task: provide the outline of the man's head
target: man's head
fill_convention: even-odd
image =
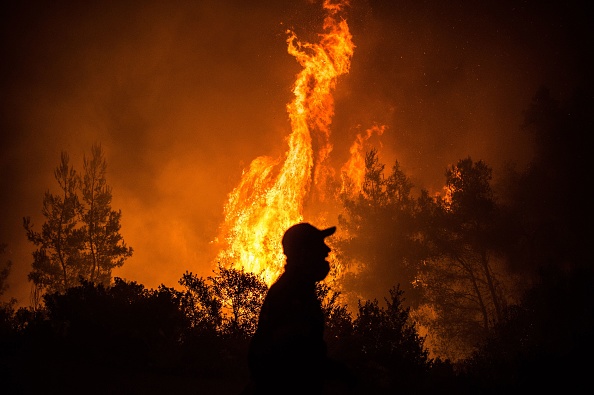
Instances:
[[[332,250],[325,244],[325,238],[335,233],[337,227],[332,227],[321,230],[308,223],[300,223],[290,227],[285,233],[282,240],[283,251],[287,258],[287,268],[298,272],[305,275],[312,281],[320,281],[324,279],[329,271],[329,264],[326,260],[328,253]]]

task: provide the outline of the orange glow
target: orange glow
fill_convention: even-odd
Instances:
[[[303,220],[303,204],[314,195],[323,201],[326,182],[335,172],[326,163],[332,149],[329,126],[334,114],[334,103],[332,92],[339,76],[348,73],[354,46],[346,21],[338,16],[345,3],[333,4],[325,0],[324,8],[327,13],[323,26],[324,31],[318,44],[300,42],[294,32],[288,31],[288,52],[296,58],[303,68],[296,78],[293,89],[294,98],[287,106],[292,131],[287,140],[289,148],[283,160],[265,157],[256,158],[242,176],[240,183],[230,194],[225,209],[225,217],[219,238],[226,246],[218,253],[217,260],[226,265],[235,265],[262,276],[268,284],[272,283],[282,271],[284,257],[280,241],[284,231],[291,225]]]
[[[342,188],[341,193],[353,194],[361,191],[365,174],[365,155],[368,148],[365,144],[374,133],[378,136],[381,136],[384,132],[386,127],[385,125],[379,126],[376,125],[357,135],[355,140],[349,149],[350,157],[348,161],[343,166],[341,170],[342,184]]]

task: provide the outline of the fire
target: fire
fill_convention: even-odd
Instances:
[[[288,148],[283,160],[263,156],[255,159],[244,173],[239,184],[230,194],[225,209],[225,218],[221,229],[222,235],[221,240],[227,245],[218,253],[217,260],[226,265],[232,264],[242,267],[247,271],[260,274],[268,284],[272,283],[282,271],[284,260],[281,244],[282,235],[289,226],[303,220],[303,204],[314,195],[319,199],[324,199],[325,183],[334,173],[327,160],[332,149],[329,127],[334,113],[334,103],[332,94],[339,76],[349,72],[351,58],[355,47],[346,21],[338,16],[346,3],[335,3],[325,0],[323,6],[327,14],[323,26],[324,33],[320,34],[320,42],[316,44],[300,42],[294,32],[288,30],[288,53],[293,55],[303,68],[296,78],[293,89],[294,98],[287,106],[292,132],[287,138]]]
[[[341,193],[354,194],[361,191],[365,174],[365,163],[366,143],[374,133],[378,136],[382,135],[386,129],[385,125],[376,125],[357,135],[355,140],[349,149],[350,157],[348,161],[343,166],[341,170],[342,184]]]

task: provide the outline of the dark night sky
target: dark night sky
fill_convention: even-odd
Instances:
[[[26,240],[21,217],[31,216],[38,230],[42,223],[41,206],[44,191],[56,188],[52,173],[65,149],[78,169],[82,169],[82,157],[95,141],[101,143],[108,159],[108,182],[113,188],[113,207],[123,211],[122,234],[136,254],[112,274],[155,287],[162,283],[173,287],[186,269],[203,275],[210,273],[215,252],[210,246],[221,220],[227,195],[238,182],[243,168],[259,155],[282,155],[290,129],[286,107],[299,65],[286,49],[286,29],[291,28],[304,41],[315,41],[321,29],[322,15],[320,1],[148,1],[48,2],[12,2],[1,5],[0,48],[2,55],[0,98],[1,160],[0,241],[9,245],[2,259],[14,262],[7,295],[28,305],[29,285],[26,280],[33,248]],[[348,148],[357,133],[376,124],[386,125],[380,156],[390,165],[395,158],[417,186],[437,191],[443,183],[445,167],[466,156],[483,160],[497,171],[505,162],[528,163],[531,155],[530,138],[521,131],[522,113],[541,84],[549,87],[553,96],[563,100],[578,86],[591,86],[592,46],[591,15],[580,2],[498,1],[389,1],[353,0],[346,15],[356,46],[350,73],[340,79],[335,93],[336,112],[332,126],[333,162],[338,166],[347,159]]]

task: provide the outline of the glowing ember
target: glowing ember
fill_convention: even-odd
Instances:
[[[329,128],[334,112],[334,103],[331,91],[335,88],[337,77],[348,72],[354,47],[346,21],[337,17],[345,3],[334,4],[326,0],[323,5],[327,13],[323,27],[324,31],[318,44],[301,43],[293,32],[288,31],[288,51],[304,68],[297,76],[293,89],[295,99],[287,105],[292,131],[288,138],[289,148],[283,161],[264,157],[256,158],[244,174],[238,186],[233,190],[225,207],[225,221],[221,227],[222,235],[221,239],[227,245],[217,256],[218,261],[228,265],[234,264],[254,273],[261,274],[267,283],[272,283],[281,272],[284,262],[280,240],[284,231],[291,225],[303,219],[303,204],[315,192],[322,200],[326,181],[334,171],[325,163],[333,147],[329,141]],[[312,138],[315,139],[316,153],[312,147]]]

